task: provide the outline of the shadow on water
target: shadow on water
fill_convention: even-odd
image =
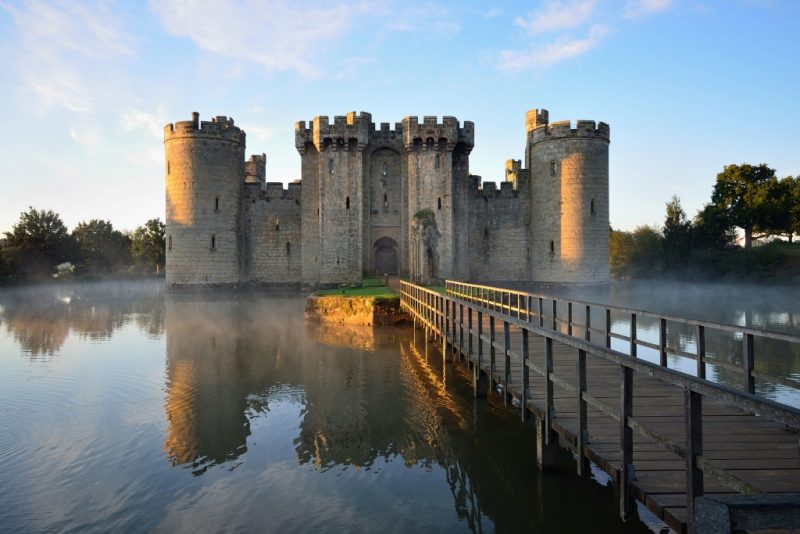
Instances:
[[[0,520],[17,530],[209,530],[326,531],[423,530],[489,532],[648,532],[639,520],[620,521],[613,489],[574,474],[574,461],[564,452],[559,470],[543,475],[536,470],[533,430],[495,400],[474,400],[465,367],[444,362],[435,346],[413,343],[410,329],[305,324],[302,297],[258,294],[166,295],[158,284],[139,287],[62,288],[30,294],[0,293],[2,328],[19,348],[20,356],[44,370],[66,360],[95,356],[92,373],[76,370],[74,383],[62,382],[58,391],[30,380],[30,367],[14,376],[12,364],[0,369],[0,378],[48,409],[8,417],[12,431],[0,440],[0,476],[19,490],[0,507]],[[162,362],[159,378],[152,387],[137,384],[133,392],[159,391],[160,399],[149,405],[144,392],[138,403],[163,408],[132,413],[119,405],[146,355],[140,351],[156,351],[149,359]],[[32,446],[31,441],[54,431],[48,425],[58,428],[68,446]],[[159,343],[138,343],[128,356],[104,351],[112,342],[133,344],[142,337]],[[78,397],[78,391],[92,391],[91,409],[77,409],[61,397]],[[81,450],[84,421],[103,427]],[[41,498],[50,503],[25,516],[25,502]],[[82,489],[101,485],[106,498]],[[0,410],[12,402],[0,395]],[[69,352],[73,335],[78,348]],[[106,382],[87,387],[89,380]],[[140,376],[157,376],[145,369]]]

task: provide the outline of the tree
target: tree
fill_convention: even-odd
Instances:
[[[21,213],[19,222],[13,226],[11,232],[5,232],[6,240],[3,253],[13,272],[23,276],[40,275],[48,275],[52,274],[56,265],[72,260],[75,253],[75,244],[60,216],[51,210],[37,210],[31,207],[28,211]]]
[[[150,219],[144,225],[136,228],[131,235],[131,253],[135,260],[141,264],[153,267],[156,273],[159,273],[162,266],[164,265],[166,252],[165,231],[165,224],[158,219]]]
[[[665,263],[668,268],[673,268],[680,264],[685,264],[691,254],[692,244],[692,232],[691,223],[687,220],[687,216],[681,206],[679,197],[675,194],[666,205],[666,215],[663,230],[663,237],[664,257]]]
[[[786,187],[788,191],[788,202],[789,222],[787,235],[790,243],[792,242],[794,233],[800,235],[800,175],[793,178],[789,177],[785,178],[786,183]]]
[[[704,249],[713,248],[722,249],[733,245],[735,241],[735,234],[733,226],[726,211],[714,203],[707,204],[698,212],[693,221],[692,228],[692,241],[695,248]]]
[[[114,229],[111,222],[93,219],[87,222],[80,222],[73,231],[72,235],[76,241],[80,252],[80,264],[85,271],[97,273],[104,272],[110,272],[130,263],[131,257],[131,239],[119,231]]]
[[[765,190],[766,184],[775,177],[775,171],[764,164],[754,166],[747,164],[740,165],[728,165],[717,176],[712,195],[712,202],[727,211],[730,221],[735,225],[743,229],[745,233],[745,249],[748,253],[751,248],[754,229],[768,227],[768,219],[769,203],[765,201],[767,197]]]

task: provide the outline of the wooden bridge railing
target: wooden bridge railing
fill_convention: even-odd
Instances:
[[[445,285],[447,294],[529,322],[538,321],[539,326],[549,326],[553,329],[564,331],[571,336],[577,326],[586,340],[591,340],[594,334],[601,336],[606,347],[611,348],[611,338],[628,342],[626,353],[636,358],[639,346],[657,350],[661,367],[668,367],[668,354],[683,357],[696,361],[695,376],[706,379],[706,363],[740,374],[742,378],[742,390],[752,394],[756,394],[756,379],[760,378],[800,391],[800,380],[759,371],[755,369],[757,343],[768,340],[788,343],[800,347],[800,336],[745,326],[689,319],[666,314],[660,314],[641,310],[495,287],[448,280]],[[742,337],[741,365],[710,357],[706,352],[706,339],[713,333],[726,333]],[[678,326],[693,332],[695,352],[690,352],[674,346],[668,347],[668,331]],[[652,343],[640,338],[637,319],[649,318],[658,323],[658,343]],[[612,317],[628,321],[629,330],[628,335],[612,331]],[[595,318],[599,314],[605,319],[599,328],[590,322],[594,311]],[[580,323],[575,320],[576,315],[583,316],[584,323]]]
[[[693,531],[695,498],[704,494],[703,474],[709,476],[737,492],[748,495],[762,494],[761,490],[703,456],[702,404],[705,398],[800,430],[800,409],[752,395],[752,357],[748,358],[748,391],[742,391],[668,368],[665,359],[665,320],[697,325],[702,340],[702,328],[736,329],[750,339],[744,343],[752,356],[752,336],[765,335],[791,341],[797,338],[743,327],[736,327],[604,306],[606,321],[603,330],[586,325],[583,339],[572,335],[572,315],[568,312],[565,334],[559,330],[558,308],[564,301],[548,296],[448,281],[446,294],[403,281],[401,285],[401,304],[427,332],[441,338],[445,355],[447,342],[461,355],[466,355],[468,364],[475,370],[476,395],[482,372],[490,385],[501,384],[504,401],[509,406],[513,397],[520,400],[522,420],[534,413],[537,425],[537,459],[541,468],[541,448],[552,444],[554,426],[558,420],[555,410],[553,388],[557,386],[575,395],[577,410],[574,447],[578,460],[578,473],[588,470],[588,405],[619,422],[619,446],[622,458],[617,479],[620,486],[620,512],[624,517],[629,513],[633,479],[633,432],[659,444],[685,461],[686,483],[686,502],[689,531]],[[684,396],[684,443],[679,443],[633,416],[634,373],[682,388]],[[619,372],[619,405],[615,407],[587,391],[587,354],[617,366]],[[643,343],[636,338],[636,315],[654,316],[661,322],[661,366],[636,357],[636,346]],[[631,313],[630,354],[610,349],[612,337],[610,315],[612,311]],[[554,342],[576,350],[576,362],[574,383],[553,372],[553,346]],[[544,407],[534,406],[529,386],[531,370],[544,378]],[[533,361],[529,345],[532,334],[544,339],[544,362]],[[521,363],[522,375],[520,384],[511,384],[512,360]],[[521,336],[518,347],[510,347],[510,328],[519,329]],[[565,301],[569,310],[576,304],[594,307],[598,305],[576,301]],[[705,361],[701,342],[698,347],[698,369]],[[603,333],[603,343],[593,343],[591,332]],[[553,307],[549,318],[543,312],[545,301]],[[496,326],[501,325],[502,341],[496,339]],[[484,332],[484,316],[488,317],[488,332]],[[483,345],[489,348],[488,359]]]

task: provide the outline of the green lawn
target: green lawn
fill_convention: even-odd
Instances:
[[[362,286],[355,288],[341,288],[321,290],[316,292],[317,295],[324,296],[364,297],[366,296],[383,297],[397,297],[399,294],[392,289],[384,285],[382,279],[375,277],[368,277],[363,279]]]

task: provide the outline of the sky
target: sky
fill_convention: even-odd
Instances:
[[[29,206],[57,211],[69,228],[92,218],[110,220],[118,229],[132,229],[153,217],[164,218],[164,125],[199,114],[204,121],[215,115],[230,115],[247,133],[247,154],[267,153],[267,180],[287,182],[300,177],[300,158],[294,146],[294,122],[320,115],[343,115],[350,111],[370,111],[375,122],[399,122],[404,116],[447,115],[475,122],[475,147],[470,158],[470,171],[488,181],[504,180],[504,160],[524,158],[524,113],[531,108],[548,108],[551,120],[604,120],[611,125],[610,166],[610,217],[613,228],[631,230],[640,225],[661,225],[669,197],[677,194],[690,218],[708,201],[717,172],[730,163],[768,163],[780,177],[800,175],[800,43],[797,36],[800,0],[552,0],[514,2],[397,0],[377,1],[172,0],[136,1],[0,1],[0,105],[5,124],[0,142],[0,232],[8,231]]]

